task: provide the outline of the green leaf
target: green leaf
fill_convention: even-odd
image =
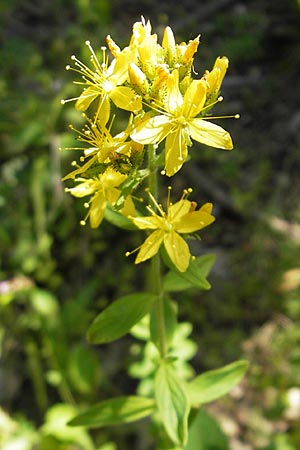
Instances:
[[[69,350],[68,361],[68,372],[72,385],[76,391],[82,394],[88,394],[94,392],[99,375],[99,364],[98,357],[94,353],[93,348],[87,346],[82,343],[79,343]]]
[[[195,417],[189,430],[188,442],[184,450],[229,450],[228,440],[218,424],[209,414],[202,410],[200,410]]]
[[[133,222],[125,216],[118,212],[112,209],[111,207],[107,206],[105,210],[105,218],[108,222],[117,227],[122,229],[129,230],[135,230],[137,229]]]
[[[177,270],[175,266],[171,265],[171,271],[165,276],[164,281],[164,287],[165,291],[181,291],[191,287],[196,287],[203,290],[209,290],[211,287],[210,283],[208,282],[206,278],[210,271],[215,260],[215,255],[203,255],[193,260],[191,260],[190,264],[186,272],[181,272]],[[168,264],[170,268],[170,264],[168,263]]]
[[[202,404],[210,402],[228,393],[243,377],[249,365],[248,361],[244,360],[240,360],[227,365],[219,369],[208,371],[198,376],[187,385],[187,390],[192,406],[198,406]]]
[[[166,431],[170,438],[175,444],[184,445],[186,444],[188,435],[188,417],[190,410],[190,405],[187,394],[186,395],[185,385],[178,377],[170,365],[169,365],[164,362],[163,361],[157,372],[155,379],[155,392],[156,400],[161,419]]]
[[[118,397],[103,401],[93,406],[84,412],[80,414],[71,420],[68,425],[73,426],[83,426],[93,428],[124,423],[133,422],[152,414],[155,410],[156,407],[154,399],[144,397],[132,396],[126,397]]]
[[[124,335],[140,320],[151,310],[152,304],[155,298],[154,294],[146,293],[135,293],[120,298],[115,301],[97,316],[89,328],[87,334],[88,341],[95,344],[107,343],[116,340]]]

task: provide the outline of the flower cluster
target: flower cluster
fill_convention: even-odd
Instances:
[[[149,236],[139,252],[136,262],[144,261],[154,255],[163,242],[174,264],[182,271],[186,270],[190,256],[185,242],[177,233],[191,233],[214,221],[206,205],[198,211],[192,211],[192,203],[185,199],[169,206],[166,214],[161,211],[161,218],[152,211],[150,217],[141,218],[136,210],[131,196],[132,192],[151,171],[160,168],[161,173],[170,177],[178,172],[188,157],[188,150],[193,140],[212,147],[231,150],[233,146],[230,134],[218,125],[210,121],[213,117],[208,114],[212,107],[222,99],[219,93],[228,65],[227,57],[218,57],[211,71],[205,70],[200,79],[193,79],[193,60],[199,44],[199,36],[189,42],[177,44],[170,26],[165,28],[161,45],[156,34],[152,33],[151,24],[143,19],[139,22],[134,23],[129,45],[122,49],[107,35],[106,42],[111,55],[107,56],[107,47],[102,47],[99,55],[92,47],[89,41],[85,41],[90,51],[90,64],[86,65],[73,55],[71,59],[73,64],[65,67],[80,74],[80,81],[75,82],[83,87],[79,96],[61,102],[75,101],[75,108],[82,113],[86,123],[81,130],[76,130],[81,147],[75,147],[82,151],[79,162],[74,162],[75,168],[65,179],[73,179],[78,185],[65,189],[76,197],[90,196],[90,201],[85,203],[88,213],[82,225],[89,216],[91,227],[95,228],[100,225],[108,205],[129,217],[138,228],[156,230]],[[147,153],[147,145],[155,145],[158,149],[157,168],[144,167]],[[122,130],[111,131],[120,123],[115,118],[119,109],[127,112],[127,123]],[[171,250],[175,245],[184,256],[182,262],[178,262],[178,254]],[[154,234],[156,238],[154,248],[149,245]]]

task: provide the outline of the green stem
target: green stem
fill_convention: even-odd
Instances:
[[[158,338],[160,354],[162,359],[165,359],[167,354],[167,347],[165,326],[164,309],[163,289],[162,282],[161,271],[160,256],[158,252],[151,260],[151,275],[152,288],[154,293],[157,297],[156,306],[156,316],[158,323]],[[148,158],[150,174],[149,177],[149,189],[154,198],[158,203],[158,179],[157,175],[156,154],[156,147],[153,145],[148,145]]]

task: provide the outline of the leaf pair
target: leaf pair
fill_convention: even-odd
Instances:
[[[202,404],[212,401],[228,393],[243,377],[248,367],[248,361],[240,360],[216,370],[209,371],[197,377],[190,383],[185,383],[178,378],[171,365],[163,361],[157,371],[155,382],[155,399],[137,396],[119,397],[106,400],[95,405],[73,419],[68,424],[72,426],[84,426],[92,428],[132,422],[151,415],[158,410],[163,425],[168,435],[173,442],[182,447],[186,445],[188,437],[188,420],[191,407],[198,407]]]

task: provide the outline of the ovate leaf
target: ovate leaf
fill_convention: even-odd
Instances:
[[[151,310],[152,304],[155,298],[154,294],[148,293],[135,293],[120,298],[115,301],[96,317],[87,332],[87,338],[89,342],[96,344],[106,343],[117,339],[121,337],[125,334]]]
[[[187,394],[186,395],[185,385],[178,377],[170,365],[163,362],[157,372],[155,380],[155,393],[157,405],[162,422],[168,435],[173,442],[178,445],[185,445],[187,441],[188,431],[188,417],[190,410],[190,405]]]
[[[244,360],[240,360],[227,365],[219,369],[208,371],[198,376],[187,385],[187,390],[192,406],[198,406],[202,404],[210,402],[228,393],[243,377],[249,365],[248,361]]]
[[[93,406],[84,412],[80,414],[71,420],[67,425],[74,426],[84,426],[89,428],[93,428],[124,423],[133,422],[152,414],[155,410],[156,405],[154,400],[150,398],[135,396],[130,396],[126,397],[118,397],[103,401]]]

